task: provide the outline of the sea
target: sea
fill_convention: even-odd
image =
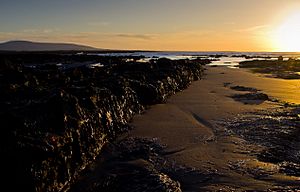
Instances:
[[[147,62],[151,59],[163,58],[167,58],[172,60],[185,59],[194,59],[196,58],[211,59],[212,61],[210,65],[225,66],[234,68],[238,67],[239,63],[243,61],[252,60],[277,60],[281,55],[285,61],[291,58],[298,60],[300,60],[300,52],[233,52],[229,51],[219,52],[197,52],[175,51],[138,51],[136,52],[131,52],[125,53],[127,52],[105,53],[92,53],[101,56],[117,56],[115,57],[122,56],[139,56],[144,57],[139,61],[143,62]]]

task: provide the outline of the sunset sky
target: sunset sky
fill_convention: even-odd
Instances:
[[[165,50],[210,51],[300,51],[300,36],[300,21],[300,4],[300,0],[181,0],[52,0],[0,0],[0,42],[11,40],[28,40],[46,42],[69,42],[94,46],[99,48],[122,49]]]

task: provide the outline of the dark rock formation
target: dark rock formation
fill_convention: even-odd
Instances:
[[[209,61],[195,61],[185,60],[173,61],[166,59],[160,59],[149,63],[130,63],[114,64],[101,67],[91,68],[87,66],[59,68],[55,65],[37,65],[28,67],[11,63],[2,60],[0,64],[0,116],[2,132],[0,138],[1,163],[4,168],[1,172],[1,178],[5,178],[2,186],[12,190],[39,191],[66,191],[77,176],[100,152],[105,143],[114,139],[121,133],[128,131],[128,123],[134,114],[140,113],[149,105],[164,102],[168,96],[186,88],[194,80],[200,79],[203,71],[202,65]]]
[[[130,137],[113,144],[109,144],[105,146],[102,152],[101,157],[88,167],[82,175],[76,184],[72,186],[70,192],[85,192],[87,191],[92,192],[96,191],[117,192],[133,191],[158,192],[172,191],[177,192],[181,191],[179,182],[172,180],[169,176],[162,172],[162,167],[167,167],[167,160],[162,157],[163,147],[155,139],[135,138]]]
[[[229,88],[237,91],[255,92],[260,91],[258,89],[250,87],[241,86],[237,85],[238,86],[232,86]]]
[[[235,94],[231,96],[234,100],[241,102],[245,104],[260,104],[268,100],[269,100],[269,99],[268,95],[267,95],[263,93],[257,92],[249,92],[251,93],[239,94]]]
[[[281,57],[280,56],[278,60],[260,60],[246,61],[240,62],[239,67],[242,68],[250,68],[253,72],[267,74],[268,77],[272,77],[284,79],[300,79],[300,76],[298,72],[300,71],[300,61],[298,60],[290,60],[286,61]]]
[[[106,144],[95,162],[88,166],[75,184],[71,186],[70,192],[92,192],[96,191],[115,192],[141,192],[163,192],[170,191],[174,192],[189,191],[199,191],[199,188],[195,187],[194,183],[201,183],[203,184],[218,179],[221,175],[213,170],[207,169],[202,171],[195,168],[181,165],[168,158],[171,153],[176,153],[176,151],[166,151],[166,147],[161,145],[157,139],[137,138],[128,137],[115,142]]]
[[[259,92],[259,90],[255,88],[242,86],[238,85],[236,86],[229,86],[233,83],[230,83],[226,82],[225,84],[224,82],[224,87],[228,87],[228,85],[230,89],[241,92],[246,92],[241,94],[240,93],[231,95],[230,97],[237,101],[241,102],[245,104],[255,104],[257,105],[269,100],[271,100],[267,94]]]
[[[278,59],[278,61],[283,61],[283,56],[279,56]]]

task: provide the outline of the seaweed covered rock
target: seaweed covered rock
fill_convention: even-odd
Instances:
[[[137,138],[132,138],[130,137],[115,143],[105,146],[102,158],[98,159],[94,164],[90,166],[76,184],[71,187],[71,192],[90,192],[99,191],[116,192],[133,191],[140,192],[138,191],[153,192],[164,192],[168,191],[177,192],[181,192],[181,188],[179,182],[172,179],[167,175],[161,171],[163,164],[160,162],[163,161],[167,164],[162,156],[163,148],[155,139]]]
[[[128,131],[128,123],[134,114],[140,113],[149,105],[164,102],[168,96],[186,88],[194,80],[200,79],[203,71],[202,65],[208,62],[185,60],[181,61],[159,60],[151,63],[123,63],[94,68],[84,65],[61,68],[55,65],[44,65],[26,66],[1,61],[0,66],[0,117],[2,132],[0,138],[1,164],[5,166],[1,174],[3,185],[13,190],[40,191],[66,191],[74,180],[83,169],[93,161],[107,141],[113,140],[121,133]],[[168,180],[167,176],[156,178]],[[142,171],[151,171],[146,166]]]
[[[269,100],[269,96],[267,94],[258,92],[249,92],[251,93],[238,94],[232,95],[232,98],[237,101],[241,102],[245,104],[260,104],[264,102],[265,101]]]
[[[262,60],[244,61],[239,63],[239,67],[242,68],[248,68],[252,70],[253,72],[262,73],[267,75],[267,77],[272,77],[284,79],[300,79],[300,75],[298,73],[300,70],[300,61],[298,60],[291,59],[287,60],[283,60],[283,56],[279,56],[277,60]]]

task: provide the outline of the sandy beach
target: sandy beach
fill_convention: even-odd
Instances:
[[[282,107],[284,102],[300,104],[299,81],[295,80],[286,80],[266,77],[261,74],[255,74],[243,69],[238,69],[223,67],[213,67],[207,66],[206,74],[202,80],[194,82],[189,88],[175,95],[171,96],[165,104],[160,104],[153,106],[142,115],[135,116],[131,124],[135,128],[130,132],[130,136],[136,137],[157,138],[160,143],[166,146],[166,157],[178,164],[195,169],[202,173],[199,177],[186,176],[181,183],[184,191],[230,191],[234,190],[238,191],[253,190],[281,190],[280,186],[286,186],[285,190],[294,186],[300,185],[300,178],[295,176],[288,176],[280,172],[277,164],[259,161],[256,155],[264,149],[262,145],[249,142],[237,134],[228,134],[227,129],[219,123],[240,116],[246,113],[260,111],[270,111]],[[267,95],[270,99],[246,103],[232,99],[232,95],[239,94],[244,91],[233,90],[233,86],[241,86],[256,89]],[[258,176],[264,174],[268,176],[262,178]]]

